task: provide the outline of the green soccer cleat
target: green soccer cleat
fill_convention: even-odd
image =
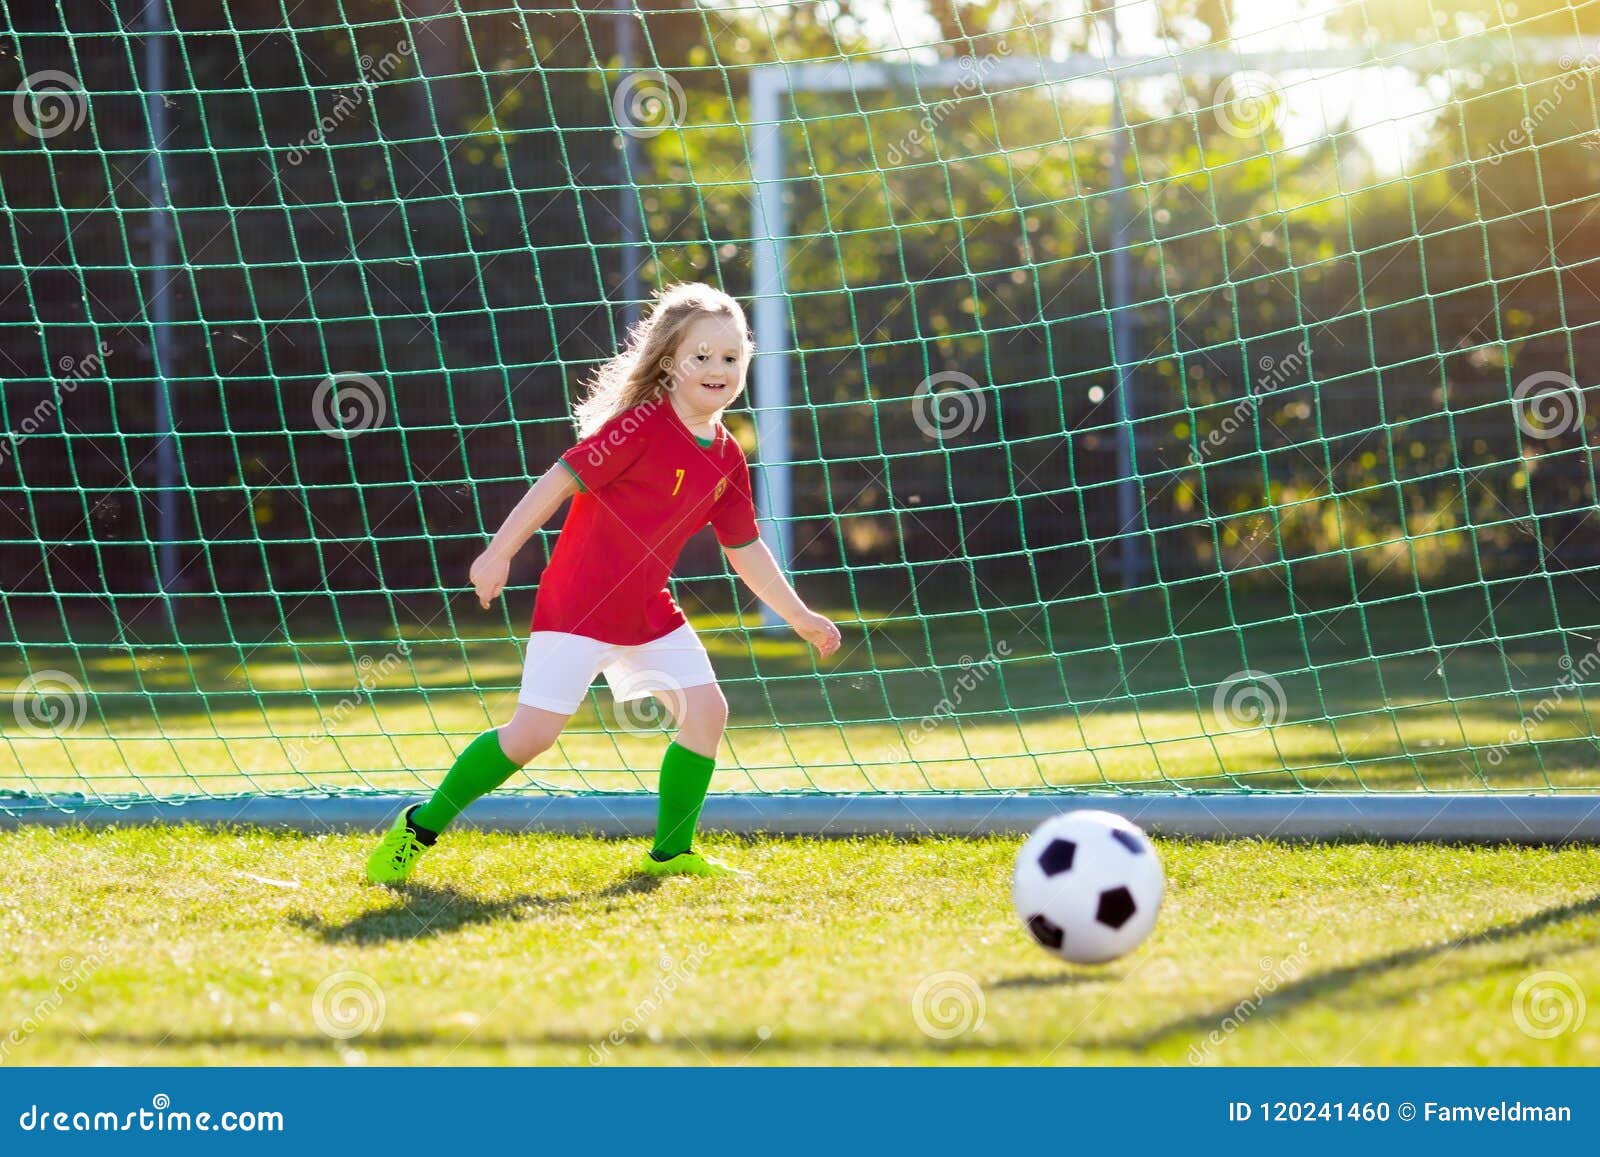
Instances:
[[[687,850],[664,861],[658,860],[647,851],[639,867],[640,874],[659,877],[678,875],[688,875],[710,878],[744,876],[750,874],[691,850]]]
[[[374,884],[399,884],[404,882],[418,859],[427,848],[407,824],[407,819],[418,805],[414,805],[402,812],[370,855],[367,864],[367,878]]]

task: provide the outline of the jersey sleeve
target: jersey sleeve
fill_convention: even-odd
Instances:
[[[604,486],[619,476],[643,456],[648,438],[645,417],[637,407],[612,417],[598,429],[572,446],[558,460],[576,479],[580,490],[589,491]]]
[[[709,519],[719,544],[727,550],[748,545],[760,537],[756,524],[751,481],[747,462],[741,451],[737,462],[728,475],[729,484],[724,494],[712,508]]]

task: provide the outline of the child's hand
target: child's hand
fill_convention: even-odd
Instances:
[[[473,561],[470,571],[470,579],[482,607],[488,609],[492,601],[500,595],[508,580],[509,560],[491,551],[485,551]]]
[[[806,611],[790,622],[797,634],[816,649],[822,657],[826,658],[836,651],[841,643],[841,635],[837,626],[824,616],[810,611]]]

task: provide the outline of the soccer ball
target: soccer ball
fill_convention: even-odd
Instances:
[[[1053,817],[1038,828],[1020,850],[1013,877],[1013,898],[1017,913],[1036,942],[1055,955],[1074,963],[1104,963],[1134,950],[1154,927],[1164,888],[1164,872],[1150,840],[1137,826],[1112,812],[1080,810]]]

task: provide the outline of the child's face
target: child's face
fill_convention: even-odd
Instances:
[[[747,359],[741,329],[734,321],[720,316],[708,315],[698,319],[687,328],[674,353],[669,378],[678,401],[693,411],[709,415],[728,407],[744,389]]]

